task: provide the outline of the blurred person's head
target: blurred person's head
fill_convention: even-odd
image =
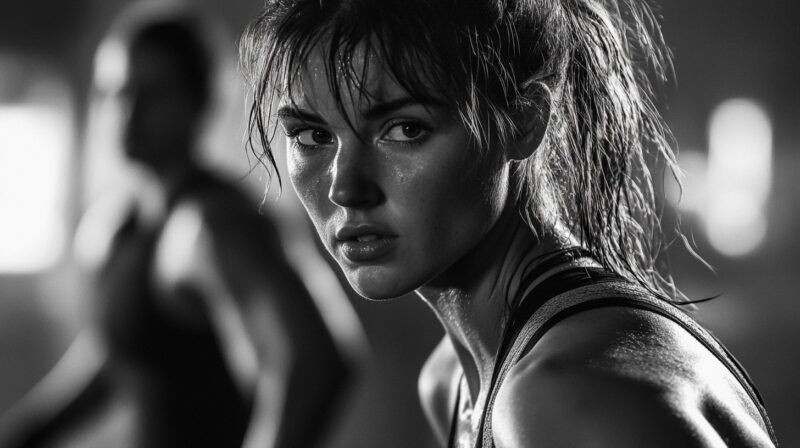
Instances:
[[[205,110],[210,100],[213,68],[211,52],[200,33],[199,26],[190,15],[167,15],[162,17],[147,17],[142,19],[121,21],[121,25],[112,28],[105,48],[101,47],[97,60],[99,88],[114,96],[120,109],[120,141],[125,155],[133,161],[141,163],[156,172],[166,170],[175,165],[189,163]]]

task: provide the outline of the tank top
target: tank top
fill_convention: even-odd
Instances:
[[[629,307],[656,313],[678,324],[708,349],[736,378],[757,408],[771,440],[778,447],[777,440],[763,403],[763,399],[744,368],[714,336],[696,322],[675,304],[656,297],[644,288],[601,267],[591,259],[587,251],[579,248],[573,248],[552,254],[536,267],[523,276],[520,289],[521,297],[502,338],[487,398],[474,443],[474,448],[494,448],[492,425],[493,406],[500,387],[511,368],[532,348],[548,329],[567,317],[586,310],[604,307]],[[455,448],[462,389],[460,383],[456,395],[456,403],[451,422],[448,447]]]

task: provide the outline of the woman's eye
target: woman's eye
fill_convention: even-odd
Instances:
[[[333,142],[333,135],[326,131],[319,129],[307,129],[297,132],[293,137],[296,142],[303,146],[317,146],[329,144]]]
[[[391,127],[384,135],[383,139],[387,141],[400,142],[412,142],[421,139],[427,131],[424,127],[418,124],[409,122],[405,122],[403,123],[399,123]]]

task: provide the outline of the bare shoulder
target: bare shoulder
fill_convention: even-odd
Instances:
[[[158,242],[157,262],[162,276],[168,283],[185,282],[192,283],[202,279],[211,269],[224,276],[233,277],[239,283],[253,277],[254,271],[267,267],[273,269],[284,259],[280,241],[268,219],[241,205],[226,204],[217,197],[191,197],[178,203],[169,214]]]
[[[90,269],[95,269],[106,262],[113,250],[113,245],[117,243],[126,220],[130,215],[134,205],[134,201],[131,195],[121,191],[109,191],[90,206],[81,219],[74,240],[74,248],[77,261],[83,266]]]
[[[274,247],[264,248],[264,244],[272,246],[279,245],[280,240],[277,228],[267,211],[260,208],[258,200],[250,197],[232,186],[222,183],[212,187],[208,187],[189,195],[182,201],[182,205],[194,208],[199,214],[207,231],[212,237],[235,247],[240,251],[255,253],[263,250],[256,251],[248,248],[258,247],[261,249],[278,250]]]
[[[178,205],[168,216],[162,230],[156,247],[155,262],[157,279],[161,285],[173,285],[192,282],[193,278],[210,268],[206,264],[211,251],[212,239],[201,209],[195,202],[185,202]]]
[[[193,203],[181,203],[170,212],[157,239],[153,256],[153,284],[159,293],[157,303],[166,314],[177,321],[194,326],[206,326],[208,310],[203,284],[215,278],[217,269],[212,259],[212,241],[199,208]]]
[[[735,378],[715,356],[682,327],[666,318],[650,312],[628,308],[608,307],[581,312],[559,322],[513,367],[498,394],[493,413],[493,432],[498,447],[553,446],[665,447],[772,446],[753,403]]]
[[[420,373],[418,384],[418,390],[423,410],[437,437],[443,445],[446,441],[449,431],[450,421],[455,403],[455,393],[461,371],[459,362],[449,338],[444,337],[436,347],[427,360]]]

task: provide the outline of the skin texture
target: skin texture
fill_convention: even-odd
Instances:
[[[658,447],[766,447],[773,446],[760,422],[758,411],[732,374],[704,347],[675,323],[665,318],[638,310],[611,307],[583,312],[567,318],[548,331],[539,343],[514,366],[499,391],[493,414],[493,428],[496,447],[560,446],[615,447],[653,446]],[[442,444],[446,441],[455,404],[456,383],[462,374],[454,348],[448,339],[444,339],[432,354],[421,372],[419,387],[423,408]]]
[[[480,161],[456,115],[431,105],[412,104],[380,114],[369,113],[406,94],[377,64],[371,64],[364,80],[369,95],[345,95],[344,106],[351,128],[331,97],[319,54],[313,54],[291,98],[283,98],[278,117],[289,138],[289,167],[291,180],[325,245],[337,261],[353,287],[366,297],[379,300],[413,291],[431,307],[447,333],[423,369],[419,384],[423,408],[443,445],[450,430],[457,380],[463,375],[473,408],[471,426],[473,430],[482,412],[510,300],[516,296],[518,286],[510,280],[525,267],[523,261],[552,250],[575,244],[565,231],[535,223],[536,234],[521,219],[509,190],[511,161],[530,156],[541,142],[548,123],[538,111],[548,111],[549,94],[538,96],[545,102],[520,115],[534,122],[507,148],[489,148],[495,159]],[[582,312],[558,325],[514,369],[503,386],[494,409],[495,441],[498,447],[612,446],[617,447],[664,446],[770,446],[752,403],[715,358],[675,324],[650,315],[624,310]],[[389,249],[366,261],[352,260],[337,233],[343,226],[369,224],[363,235],[376,234]],[[415,125],[398,131],[397,122]]]
[[[528,440],[542,441],[545,446],[685,446],[689,447],[740,446],[771,446],[757,422],[761,417],[735,378],[707,349],[671,320],[646,312],[621,308],[605,308],[577,314],[554,327],[510,373],[508,381],[503,384],[497,400],[499,411],[494,420],[499,425],[496,432],[498,447],[526,446]],[[545,402],[547,406],[532,405]]]
[[[463,125],[439,106],[411,102],[407,94],[391,78],[375,72],[366,79],[375,99],[348,97],[346,104],[354,129],[340,115],[326,87],[318,52],[304,72],[302,95],[283,103],[280,114],[282,127],[290,137],[288,161],[291,180],[325,246],[342,268],[351,285],[363,296],[373,299],[391,298],[404,294],[436,277],[452,262],[460,258],[485,235],[498,218],[508,189],[506,168],[478,162]],[[350,259],[336,231],[370,225],[363,233],[380,235],[390,248],[383,256],[363,261]],[[319,133],[321,144],[314,141],[315,132]],[[387,104],[397,106],[381,112]]]

